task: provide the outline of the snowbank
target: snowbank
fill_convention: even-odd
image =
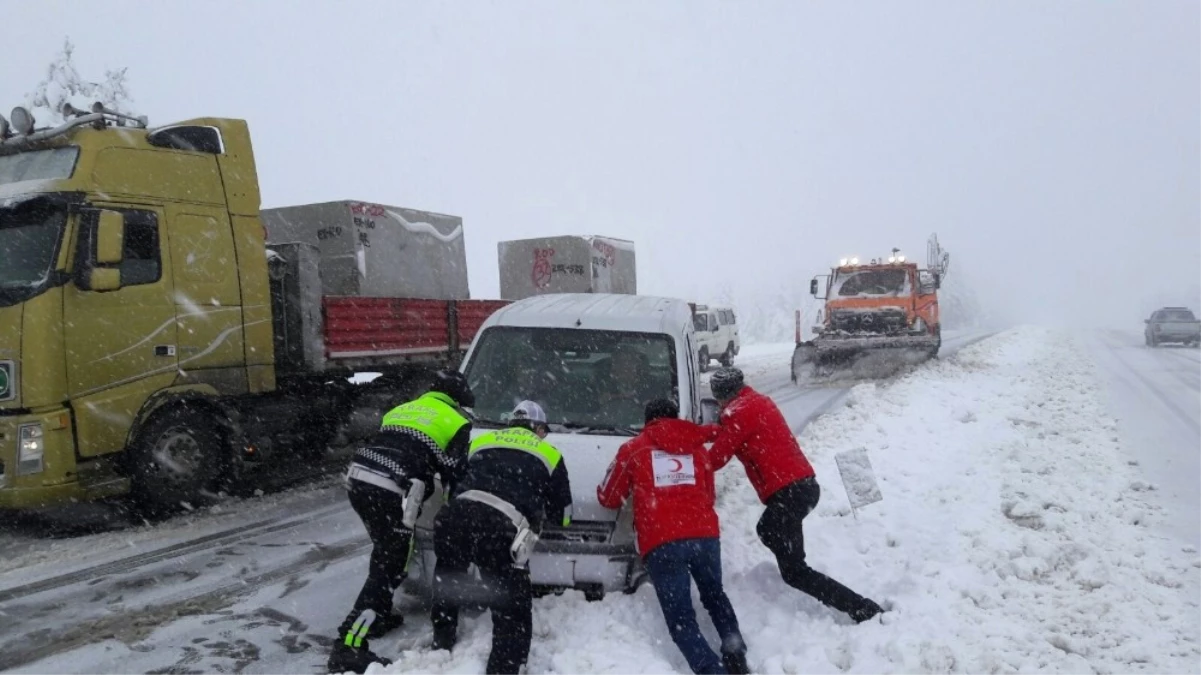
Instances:
[[[783,584],[769,553],[756,540],[753,529],[762,509],[737,464],[718,476],[726,585],[740,617],[754,671],[768,673],[907,672],[1196,672],[1200,665],[1198,596],[1201,563],[1195,550],[1182,551],[1157,533],[1158,512],[1123,458],[1113,420],[1103,412],[1095,370],[1066,336],[1038,329],[1018,329],[970,347],[886,385],[860,385],[852,391],[846,407],[811,424],[800,439],[817,468],[824,499],[807,522],[806,541],[811,564],[894,609],[880,620],[860,626]],[[534,638],[528,672],[689,672],[666,630],[651,587],[590,604],[577,592],[535,601]],[[429,653],[428,623],[398,643],[383,639],[374,648],[398,662],[377,672],[482,672],[490,643],[490,621],[486,615],[463,620],[455,653]],[[867,447],[886,498],[853,518],[835,468],[835,453]],[[702,627],[715,639],[702,610]]]

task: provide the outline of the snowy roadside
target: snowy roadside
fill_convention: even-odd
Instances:
[[[762,509],[737,465],[719,475],[725,574],[756,672],[1195,672],[1200,664],[1198,595],[1201,564],[1196,550],[1181,550],[1153,527],[1160,515],[1123,456],[1113,420],[1104,412],[1096,370],[1065,335],[1024,327],[971,346],[887,384],[856,386],[846,407],[811,424],[800,440],[817,467],[825,497],[806,525],[810,563],[865,594],[894,606],[882,621],[859,626],[784,585],[769,554],[756,540],[753,527]],[[650,587],[636,593],[589,604],[576,592],[535,601],[534,644],[527,672],[688,672],[669,637]],[[481,672],[489,647],[490,621],[484,616],[463,620],[460,643],[453,654],[428,652],[428,624],[407,627],[402,637],[381,640],[375,649],[396,659],[396,665],[372,672]],[[853,519],[834,464],[835,453],[866,446],[886,497]],[[702,625],[713,640],[712,629],[702,611]]]

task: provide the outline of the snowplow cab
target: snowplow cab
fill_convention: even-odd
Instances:
[[[880,372],[895,372],[897,366],[920,362],[937,354],[941,344],[941,333],[937,292],[946,268],[922,269],[917,263],[908,261],[894,249],[893,255],[861,262],[857,258],[843,259],[826,275],[814,278],[810,285],[810,293],[824,302],[819,324],[814,327],[814,338],[809,341],[798,340],[793,359],[792,378],[794,382],[830,374],[837,370],[853,369],[866,359],[870,368],[866,374],[870,376]]]

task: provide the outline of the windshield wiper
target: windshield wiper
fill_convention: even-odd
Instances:
[[[586,424],[569,422],[555,424],[576,433],[603,433],[633,437],[638,435],[638,430],[625,426],[594,424]]]

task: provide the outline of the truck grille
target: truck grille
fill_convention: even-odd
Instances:
[[[830,325],[833,330],[851,333],[869,333],[884,334],[900,332],[905,330],[907,326],[906,314],[902,309],[894,308],[870,312],[837,310],[830,313]]]

